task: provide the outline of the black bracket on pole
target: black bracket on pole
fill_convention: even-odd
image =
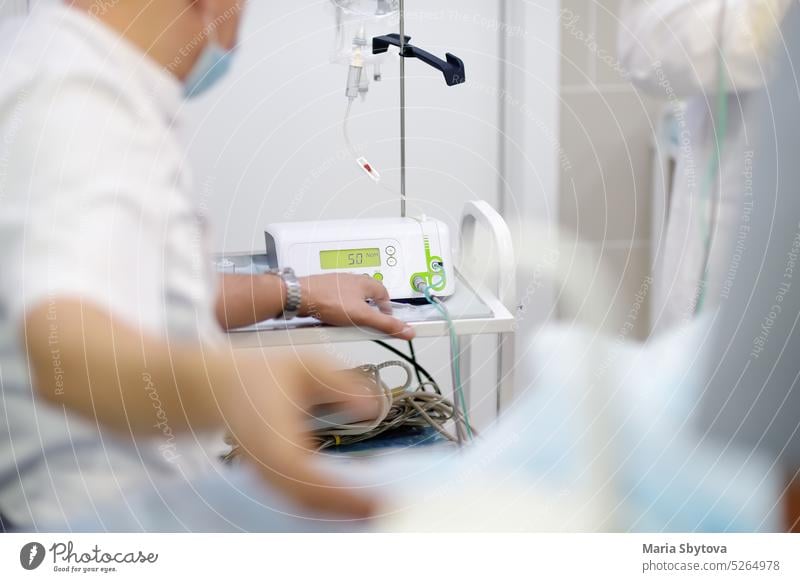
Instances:
[[[465,67],[463,61],[454,55],[446,53],[446,61],[443,60],[428,52],[409,44],[411,37],[405,36],[404,48],[401,56],[405,58],[417,58],[432,67],[442,72],[448,86],[454,86],[465,82]],[[381,54],[387,52],[390,46],[401,47],[400,34],[389,34],[373,38],[373,45],[372,50],[373,54]]]

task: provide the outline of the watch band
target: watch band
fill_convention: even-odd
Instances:
[[[280,277],[284,282],[286,289],[286,296],[284,302],[284,307],[282,317],[287,320],[293,319],[297,316],[302,303],[302,288],[292,268],[284,268],[282,269],[270,269],[267,273]]]

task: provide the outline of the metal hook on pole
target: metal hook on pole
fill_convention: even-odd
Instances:
[[[447,53],[445,61],[428,52],[410,44],[411,38],[405,35],[405,0],[399,0],[399,34],[390,34],[373,38],[373,54],[385,53],[390,46],[398,46],[400,51],[400,181],[401,203],[401,218],[406,216],[407,197],[406,118],[406,58],[415,58],[442,72],[448,86],[458,85],[465,82],[465,67],[463,61],[454,55]]]

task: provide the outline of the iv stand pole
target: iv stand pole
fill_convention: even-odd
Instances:
[[[405,219],[406,215],[407,196],[406,191],[406,169],[407,165],[406,158],[406,89],[405,84],[406,80],[405,63],[405,15],[404,0],[399,0],[400,50],[400,148],[400,181],[401,203],[401,217]]]
[[[440,71],[443,75],[448,86],[463,84],[465,80],[465,69],[463,61],[451,53],[446,53],[446,60],[441,59],[428,52],[409,44],[410,39],[405,37],[405,0],[399,0],[400,35],[392,34],[374,37],[372,49],[373,54],[381,54],[386,52],[390,46],[398,46],[400,50],[400,144],[401,154],[400,167],[401,217],[406,217],[407,194],[406,179],[407,175],[406,140],[406,71],[405,62],[406,58],[416,58],[428,65]]]

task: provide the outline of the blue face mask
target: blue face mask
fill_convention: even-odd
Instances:
[[[234,54],[234,50],[225,50],[216,39],[212,37],[209,41],[184,82],[184,96],[188,99],[194,98],[204,93],[212,87],[226,75],[231,67]]]

